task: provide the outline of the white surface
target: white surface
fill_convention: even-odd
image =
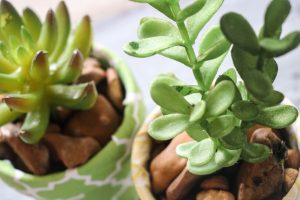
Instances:
[[[150,97],[148,92],[148,88],[151,81],[157,74],[174,71],[181,78],[191,83],[192,78],[193,78],[190,70],[175,62],[166,58],[158,56],[145,59],[135,58],[125,55],[120,47],[127,42],[136,39],[136,32],[140,18],[146,16],[157,16],[157,12],[153,9],[147,6],[142,5],[137,9],[129,11],[100,24],[95,23],[95,42],[100,43],[110,48],[126,60],[133,72],[143,92],[146,105],[149,112],[155,106]],[[300,48],[286,56],[279,59],[278,61],[280,66],[279,75],[275,84],[278,90],[284,92],[299,108],[300,104]],[[209,24],[210,25],[217,24],[221,15],[229,11],[237,11],[245,16],[258,31],[263,21],[263,14],[265,7],[269,1],[267,0],[226,0],[220,11]],[[300,29],[300,0],[291,0],[293,7],[292,13],[284,27],[284,33]],[[0,181],[0,200],[29,200],[30,198],[22,196],[5,186]],[[228,56],[220,71],[232,66],[232,64]]]

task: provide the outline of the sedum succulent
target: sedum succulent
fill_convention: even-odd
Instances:
[[[33,11],[27,7],[20,16],[13,5],[6,0],[2,0],[0,6],[0,90],[2,94],[2,102],[0,105],[0,125],[13,121],[25,115],[24,121],[19,135],[22,140],[27,143],[37,143],[43,136],[48,125],[51,109],[60,106],[72,109],[88,109],[92,107],[96,100],[97,94],[94,83],[73,84],[80,75],[83,65],[83,61],[90,53],[92,41],[92,34],[90,18],[86,16],[83,18],[77,28],[71,34],[71,25],[68,11],[64,2],[60,2],[55,11],[49,10],[43,23]]]
[[[189,171],[198,175],[212,174],[222,168],[232,166],[241,159],[251,163],[261,162],[267,159],[272,152],[267,146],[260,144],[247,142],[246,130],[255,124],[259,124],[278,129],[287,127],[295,121],[299,113],[294,107],[280,104],[284,98],[283,94],[275,90],[272,84],[277,75],[278,67],[274,58],[285,54],[297,47],[300,42],[300,32],[296,31],[282,38],[281,35],[282,25],[289,13],[291,7],[288,0],[273,0],[268,7],[265,17],[264,25],[259,35],[256,34],[246,19],[236,13],[228,13],[222,17],[220,25],[211,28],[203,37],[195,52],[195,42],[201,30],[223,3],[223,0],[196,0],[185,8],[181,8],[179,0],[132,0],[136,2],[149,4],[167,16],[173,23],[165,19],[150,17],[143,18],[140,23],[138,34],[139,39],[124,46],[125,53],[138,57],[148,57],[158,54],[178,61],[190,68],[194,75],[197,85],[190,85],[185,83],[172,74],[161,74],[152,82],[150,92],[153,99],[161,108],[162,116],[152,122],[149,129],[149,134],[156,140],[169,140],[185,131],[192,137],[193,141],[177,146],[176,153],[180,156],[188,159],[187,165]],[[231,54],[235,67],[228,70],[219,77],[215,78],[219,68],[233,43]],[[242,80],[238,80],[237,71]]]

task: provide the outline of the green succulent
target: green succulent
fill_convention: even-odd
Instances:
[[[176,152],[180,156],[188,159],[187,166],[190,172],[199,175],[205,175],[233,165],[241,159],[251,163],[261,162],[267,159],[272,152],[267,146],[261,144],[248,142],[246,136],[246,130],[255,124],[259,124],[278,129],[287,127],[295,121],[298,115],[297,109],[287,105],[281,105],[284,95],[274,89],[273,84],[278,72],[278,67],[274,58],[285,54],[297,47],[300,42],[300,32],[296,31],[280,39],[282,25],[289,13],[291,7],[288,0],[273,0],[268,7],[265,17],[265,23],[258,37],[249,24],[241,15],[234,13],[228,13],[223,16],[219,25],[211,28],[203,37],[195,52],[195,42],[199,33],[205,25],[213,16],[222,4],[224,0],[196,0],[190,5],[184,8],[180,7],[179,0],[132,0],[141,3],[147,3],[167,16],[173,23],[168,20],[150,17],[143,18],[140,23],[138,34],[139,39],[124,46],[124,51],[130,55],[138,57],[146,57],[158,54],[179,61],[191,69],[197,83],[196,85],[190,85],[185,83],[172,74],[161,74],[152,82],[150,91],[152,98],[161,108],[162,116],[156,119],[150,124],[149,133],[156,140],[169,140],[186,131],[194,140],[177,146]],[[231,68],[216,79],[216,73],[232,45],[231,53],[235,68]],[[242,80],[238,82],[238,73]]]
[[[51,109],[61,106],[72,109],[88,109],[92,107],[96,100],[97,92],[94,83],[74,84],[81,73],[83,65],[83,61],[90,53],[92,41],[92,31],[90,18],[86,15],[72,34],[69,14],[66,6],[64,2],[60,2],[55,11],[49,10],[43,24],[33,11],[27,7],[20,16],[13,5],[6,0],[2,0],[0,6],[0,90],[2,94],[2,102],[0,105],[0,125],[6,124],[26,115],[19,135],[22,140],[27,143],[37,143],[43,136],[48,125]]]

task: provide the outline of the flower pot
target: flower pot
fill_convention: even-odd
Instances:
[[[132,178],[136,189],[140,199],[150,200],[154,200],[156,199],[151,189],[151,185],[149,167],[149,161],[151,156],[151,152],[153,144],[153,139],[147,134],[148,127],[151,121],[160,116],[160,110],[161,109],[157,108],[149,115],[144,124],[140,130],[137,134],[134,140],[132,152],[132,159],[131,163],[132,171]],[[288,139],[292,147],[299,149],[300,143],[300,116],[287,130],[288,134]],[[283,199],[286,200],[295,200],[299,199],[300,195],[300,176],[298,175],[297,179],[290,191],[286,195]],[[289,100],[285,99],[284,104],[291,104]]]
[[[101,52],[113,65],[117,71],[123,83],[126,93],[126,97],[124,101],[124,114],[122,123],[118,129],[113,135],[111,141],[100,151],[85,164],[77,168],[43,176],[37,176],[25,173],[19,170],[14,168],[9,160],[0,160],[0,178],[10,186],[23,193],[37,199],[101,199],[105,200],[116,199],[136,199],[136,194],[130,178],[130,152],[133,134],[135,134],[143,120],[144,114],[144,108],[139,89],[130,71],[124,62],[118,57],[109,51],[103,48],[98,48],[93,55],[100,55],[96,52]]]

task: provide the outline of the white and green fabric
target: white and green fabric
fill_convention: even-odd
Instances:
[[[36,176],[28,174],[14,168],[8,160],[0,161],[0,178],[9,185],[19,191],[36,199],[54,199],[59,200],[63,199],[76,200],[82,199],[93,200],[118,200],[131,200],[138,199],[131,180],[130,169],[130,160],[132,139],[134,135],[139,128],[144,118],[144,107],[139,89],[131,73],[125,63],[119,58],[107,50],[100,49],[106,53],[113,65],[117,70],[126,89],[126,97],[124,101],[125,109],[123,122],[119,128],[113,136],[112,140],[96,155],[87,163],[80,167],[62,172],[43,176]]]

